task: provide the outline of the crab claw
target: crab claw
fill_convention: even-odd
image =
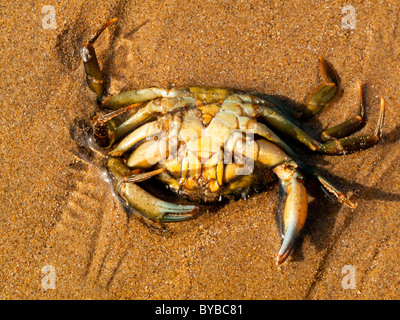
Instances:
[[[143,181],[164,171],[161,169],[146,173],[131,174],[130,170],[118,158],[110,157],[107,162],[107,166],[115,182],[115,188],[119,195],[126,201],[128,205],[132,207],[144,216],[154,221],[167,222],[177,222],[189,219],[195,216],[198,211],[198,207],[194,205],[183,205],[164,201],[155,197],[144,190],[134,182],[128,182],[133,181],[138,182]]]
[[[303,182],[302,177],[298,170],[290,165],[284,164],[275,168],[274,171],[279,177],[282,190],[284,193],[283,199],[282,228],[283,241],[277,257],[277,264],[283,263],[287,258],[293,249],[297,239],[303,228],[306,220],[308,203],[306,189]]]

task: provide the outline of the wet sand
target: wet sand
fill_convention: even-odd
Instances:
[[[43,29],[43,5],[24,1],[4,2],[0,6],[1,79],[0,86],[0,297],[4,299],[398,299],[400,286],[399,257],[400,194],[399,63],[400,59],[399,24],[400,4],[396,1],[315,1],[305,4],[298,1],[104,1],[101,6],[94,1],[48,1],[55,8],[56,29]],[[112,195],[92,154],[85,151],[79,141],[91,116],[98,111],[94,95],[87,88],[78,48],[103,23],[113,17],[120,17],[119,25],[101,35],[96,47],[111,93],[134,88],[200,85],[230,87],[241,90],[263,92],[281,97],[295,106],[305,102],[307,96],[320,82],[318,55],[325,57],[340,75],[343,93],[336,103],[329,106],[303,127],[317,136],[321,129],[341,122],[357,113],[357,80],[363,81],[367,121],[362,133],[373,131],[378,120],[380,95],[385,98],[387,108],[383,140],[373,149],[339,157],[303,154],[309,163],[318,165],[343,189],[353,195],[358,207],[354,210],[330,200],[314,183],[309,184],[309,216],[301,241],[286,263],[277,268],[275,260],[281,242],[274,214],[279,206],[278,187],[275,183],[264,193],[204,212],[197,219],[155,230],[138,218],[128,218],[120,204]],[[342,7],[352,3],[356,12],[355,29],[344,29]],[[346,281],[354,274],[355,283]]]

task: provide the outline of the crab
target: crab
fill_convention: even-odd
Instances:
[[[338,95],[339,87],[337,74],[326,61],[320,57],[322,82],[313,92],[301,112],[295,111],[287,105],[273,97],[265,94],[245,93],[231,89],[195,86],[180,89],[176,88],[166,89],[154,87],[124,92],[111,96],[105,96],[102,74],[93,45],[103,31],[116,22],[115,17],[102,26],[83,46],[81,52],[88,85],[97,96],[100,107],[114,111],[97,117],[93,121],[93,136],[98,146],[107,152],[106,166],[113,179],[116,193],[132,208],[151,220],[161,222],[179,222],[194,217],[202,204],[210,204],[228,197],[247,197],[254,191],[278,178],[282,202],[280,212],[282,243],[277,256],[277,264],[283,263],[290,254],[306,222],[308,201],[305,183],[306,178],[316,179],[329,194],[353,209],[357,205],[315,167],[305,164],[286,139],[318,153],[329,155],[341,155],[372,147],[381,139],[385,106],[383,97],[376,131],[369,134],[348,137],[364,126],[364,106],[362,98],[362,87],[359,82],[360,111],[358,115],[322,132],[319,141],[304,131],[295,121],[308,119],[315,115]],[[153,177],[161,182],[180,197],[187,199],[189,203],[184,204],[162,200],[143,188],[140,183]]]

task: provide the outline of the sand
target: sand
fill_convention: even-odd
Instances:
[[[20,0],[0,2],[0,231],[0,299],[398,299],[400,286],[399,257],[400,194],[399,65],[400,46],[399,35],[400,4],[397,0],[378,1],[245,1],[131,1],[127,0],[113,1],[47,1],[55,10],[55,28],[46,29],[51,21],[42,11],[44,4]],[[144,221],[133,216],[129,220],[121,205],[113,196],[93,155],[78,143],[92,115],[98,111],[94,95],[87,88],[79,52],[80,46],[100,25],[112,17],[120,17],[118,25],[101,36],[96,47],[111,92],[151,86],[186,86],[195,84],[227,87],[276,95],[295,105],[301,105],[320,80],[318,56],[323,56],[332,64],[340,76],[343,93],[336,103],[329,106],[303,127],[317,136],[321,129],[338,123],[357,113],[357,80],[364,83],[367,123],[361,134],[374,131],[379,112],[379,97],[384,96],[387,106],[384,134],[380,143],[372,149],[340,157],[314,155],[305,151],[304,156],[309,163],[318,165],[343,189],[351,194],[359,206],[354,210],[330,200],[314,183],[309,184],[309,215],[305,229],[297,248],[285,264],[277,268],[275,260],[281,242],[275,218],[279,203],[277,183],[263,193],[246,200],[233,201],[203,213],[195,220],[151,229]],[[350,13],[341,10],[349,3],[355,10],[355,29],[345,29],[352,20],[341,20]]]

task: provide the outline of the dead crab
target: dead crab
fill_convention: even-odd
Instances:
[[[295,152],[280,136],[286,136],[312,150],[323,154],[338,155],[372,147],[381,137],[384,114],[384,102],[381,98],[381,110],[376,132],[367,135],[346,137],[363,126],[363,108],[361,86],[359,84],[360,104],[360,114],[321,133],[321,143],[293,123],[290,118],[306,119],[315,115],[336,96],[339,90],[337,76],[324,59],[320,58],[323,82],[314,92],[301,113],[296,112],[273,97],[261,94],[248,94],[228,89],[193,86],[186,89],[149,88],[125,92],[103,99],[103,78],[93,45],[103,30],[114,23],[118,19],[112,19],[100,28],[82,48],[82,54],[88,85],[97,95],[97,100],[103,107],[115,111],[97,118],[92,126],[95,140],[100,147],[108,149],[107,167],[114,180],[116,191],[129,205],[151,220],[165,222],[183,221],[194,216],[198,209],[196,205],[184,205],[163,201],[141,188],[137,183],[153,177],[157,178],[180,196],[184,197],[192,203],[209,203],[231,195],[249,196],[255,185],[269,183],[274,178],[272,172],[278,177],[282,194],[281,225],[283,241],[276,262],[281,263],[288,257],[306,221],[308,200],[304,181],[305,177],[314,177],[332,194],[340,201],[353,208],[355,204],[316,169],[301,162]]]

